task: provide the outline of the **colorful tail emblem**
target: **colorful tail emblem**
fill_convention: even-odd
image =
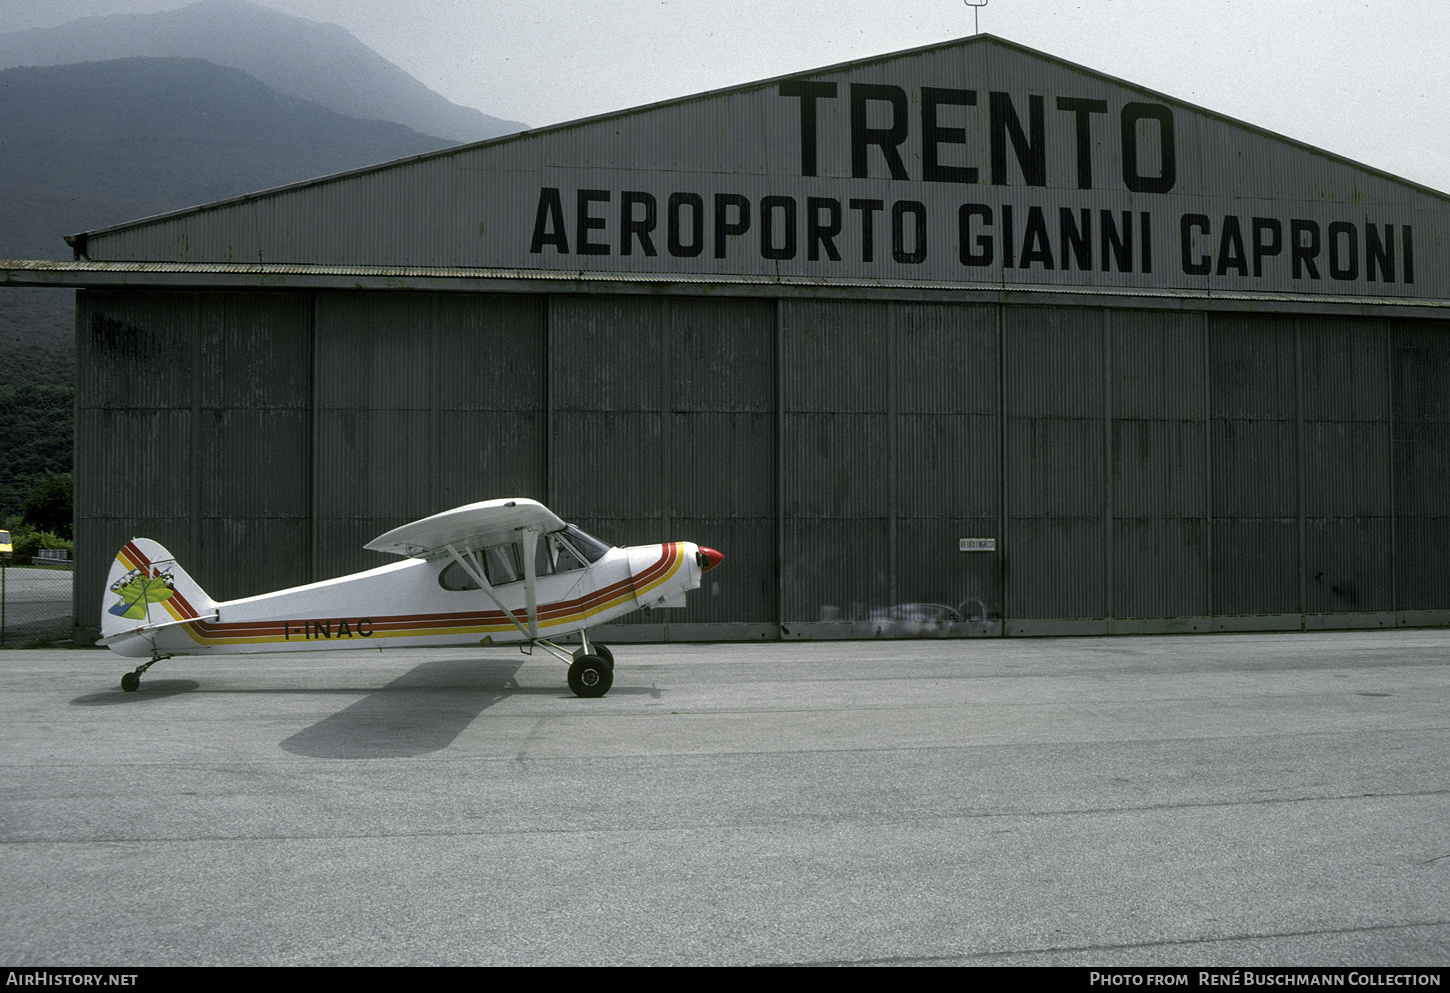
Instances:
[[[165,601],[174,595],[175,589],[172,574],[163,572],[155,576],[148,576],[141,570],[133,570],[112,585],[111,591],[119,596],[119,601],[109,609],[111,613],[133,620],[146,620],[148,603]]]

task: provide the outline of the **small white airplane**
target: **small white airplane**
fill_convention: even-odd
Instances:
[[[602,697],[613,683],[613,653],[591,640],[585,629],[635,610],[683,607],[686,593],[699,587],[703,573],[723,561],[722,553],[686,542],[614,548],[566,523],[537,501],[520,498],[485,501],[457,508],[391,530],[365,545],[368,549],[405,556],[404,560],[352,575],[232,601],[214,602],[158,542],[136,537],[118,552],[104,593],[100,642],[124,657],[151,659],[122,677],[121,687],[131,693],[148,667],[171,656],[393,647],[488,645],[518,642],[525,653],[538,645],[568,664],[569,687],[580,697]],[[555,639],[578,632],[582,645],[576,651],[559,646]]]

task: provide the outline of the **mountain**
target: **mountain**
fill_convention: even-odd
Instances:
[[[0,258],[71,258],[64,235],[446,147],[453,143],[388,122],[348,118],[317,104],[279,93],[240,71],[195,59],[130,58],[105,62],[0,70]],[[73,371],[73,291],[0,289],[0,385],[70,382]]]
[[[445,147],[452,143],[389,122],[348,118],[317,104],[279,93],[241,71],[194,59],[129,58],[106,62],[0,70],[0,125],[6,138],[0,145],[0,258],[69,258],[60,236]]]
[[[424,134],[437,134],[455,143],[476,141],[524,129],[522,123],[498,119],[450,102],[372,50],[340,26],[310,21],[241,0],[203,0],[182,8],[150,14],[123,14],[83,18],[59,26],[0,34],[0,69],[21,66],[47,66],[135,57],[195,58],[243,71],[281,94],[312,101],[348,117],[395,122]]]

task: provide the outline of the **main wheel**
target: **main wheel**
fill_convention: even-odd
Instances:
[[[124,674],[121,680],[121,688],[126,692],[134,692],[139,688],[140,677],[135,671]]]
[[[579,697],[590,698],[603,696],[611,688],[613,679],[611,667],[602,658],[592,655],[585,655],[575,660],[571,665],[568,672],[568,682],[571,690]]]
[[[586,653],[583,647],[574,650],[573,657],[576,660],[583,657],[587,654],[603,659],[612,669],[615,665],[615,661],[611,651],[605,646],[594,642],[590,647],[590,651]]]

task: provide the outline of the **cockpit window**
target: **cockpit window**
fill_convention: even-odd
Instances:
[[[564,538],[561,531],[542,536],[538,539],[536,555],[536,576],[545,576],[586,568],[585,563]]]
[[[454,561],[445,567],[440,574],[439,582],[443,589],[453,591],[463,591],[476,590],[480,588],[469,573],[458,562]]]
[[[590,563],[596,562],[610,550],[610,546],[600,541],[573,525],[567,525],[564,532],[571,544]]]
[[[524,576],[521,560],[521,551],[519,543],[514,543],[492,546],[484,550],[484,572],[491,586],[498,586],[523,580]]]
[[[496,587],[522,581],[525,577],[521,562],[521,548],[519,542],[487,547],[481,554],[484,574],[489,584]],[[462,591],[479,589],[478,585],[460,563],[455,561],[441,571],[438,582],[445,590]]]
[[[609,546],[570,524],[562,531],[538,536],[534,563],[536,576],[541,577],[585,569],[589,563],[596,562],[610,550]],[[490,547],[473,554],[475,564],[481,558],[485,577],[491,586],[501,586],[524,580],[522,543],[514,542]],[[453,591],[479,590],[478,585],[460,563],[455,561],[446,566],[439,574],[439,583],[445,589]]]

